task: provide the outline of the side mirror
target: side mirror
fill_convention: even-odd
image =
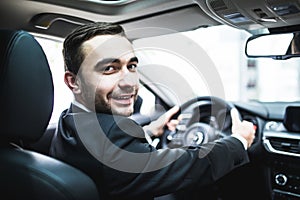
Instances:
[[[300,55],[300,32],[295,32],[291,33],[284,33],[268,34],[264,34],[256,35],[252,36],[247,40],[245,50],[247,57],[251,58],[264,57],[282,60],[284,59],[288,59],[292,57],[299,57]]]

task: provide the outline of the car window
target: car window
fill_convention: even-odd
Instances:
[[[52,75],[54,87],[54,105],[53,109],[52,116],[49,123],[57,123],[60,115],[62,111],[70,106],[70,102],[73,100],[73,96],[71,92],[68,88],[64,83],[64,65],[62,53],[62,40],[56,39],[47,38],[39,36],[35,37],[42,47],[47,57]]]

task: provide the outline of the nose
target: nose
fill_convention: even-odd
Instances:
[[[119,83],[119,87],[122,88],[136,88],[138,85],[139,80],[138,75],[138,73],[136,72],[132,72],[127,69],[127,67],[125,67],[123,71],[122,69],[122,73]]]

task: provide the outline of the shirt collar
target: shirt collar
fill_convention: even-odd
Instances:
[[[74,99],[72,103],[74,105],[87,112],[93,112],[90,110],[85,106],[79,102]]]

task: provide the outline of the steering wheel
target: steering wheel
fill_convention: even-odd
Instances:
[[[174,148],[184,146],[195,146],[203,144],[231,134],[231,121],[230,110],[235,106],[230,102],[228,102],[218,97],[212,96],[199,96],[188,101],[181,105],[179,113],[172,117],[176,119],[180,113],[182,115],[182,119],[174,132],[170,132],[170,131],[166,129],[165,132],[161,138],[160,144],[161,148]]]

